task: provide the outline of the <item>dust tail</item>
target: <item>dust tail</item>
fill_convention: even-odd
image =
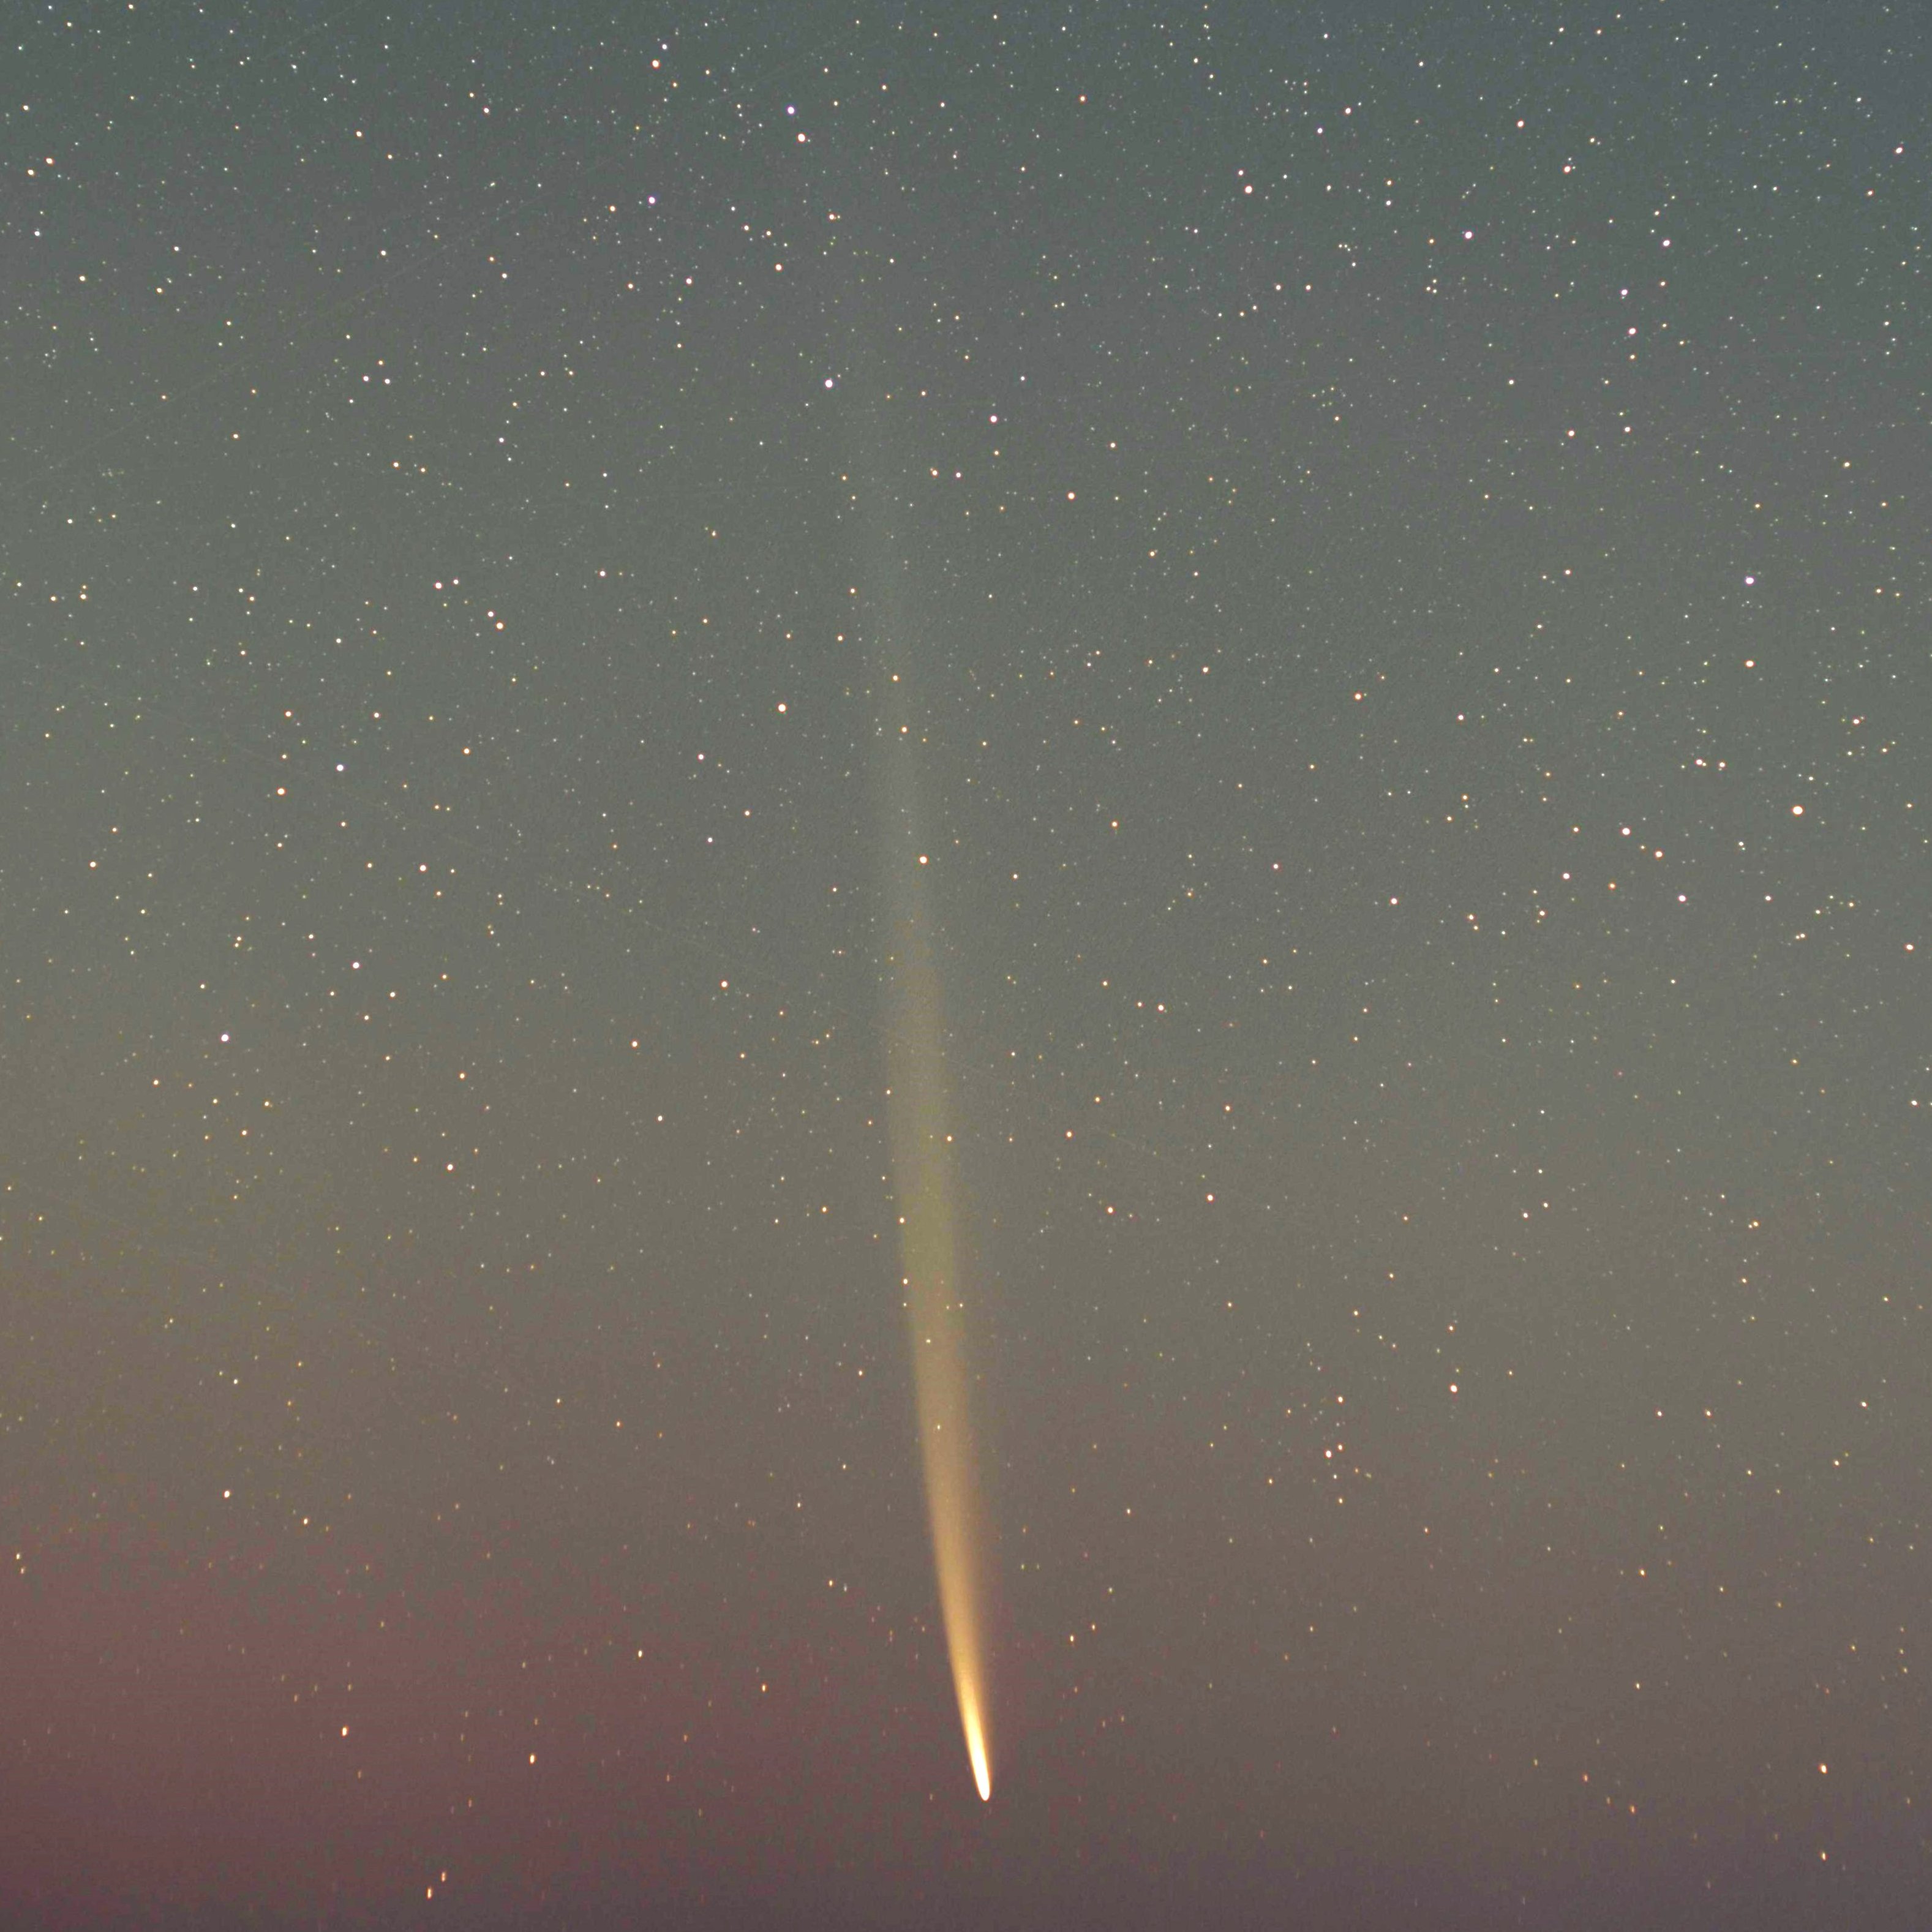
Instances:
[[[992,1769],[988,1708],[987,1528],[972,1410],[973,1377],[968,1345],[968,1310],[956,1228],[957,1156],[950,1125],[940,977],[936,958],[934,855],[922,841],[916,764],[920,736],[901,678],[882,666],[880,803],[884,816],[884,912],[890,926],[886,975],[890,1140],[902,1286],[914,1360],[916,1421],[940,1608],[964,1741],[980,1797],[991,1798]]]

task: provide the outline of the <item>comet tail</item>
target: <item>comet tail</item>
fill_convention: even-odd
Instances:
[[[920,841],[915,759],[918,735],[908,723],[903,683],[888,671],[880,674],[886,696],[884,750],[886,913],[892,934],[887,962],[889,1099],[887,1112],[903,1288],[914,1358],[916,1418],[939,1596],[956,1693],[975,1783],[982,1800],[990,1798],[992,1771],[988,1732],[985,1519],[971,1410],[972,1386],[956,1228],[956,1152],[950,1127],[940,980],[934,952],[932,868]]]

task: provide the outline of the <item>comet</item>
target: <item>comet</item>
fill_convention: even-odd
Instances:
[[[922,736],[914,723],[905,676],[890,667],[890,640],[874,640],[881,697],[879,765],[884,910],[889,932],[885,976],[888,1088],[886,1112],[902,1286],[913,1359],[916,1419],[936,1580],[955,1693],[974,1783],[982,1802],[992,1796],[992,1756],[988,1714],[987,1524],[973,1412],[973,1379],[957,1230],[957,1154],[951,1129],[941,977],[936,948],[936,867],[923,832],[917,756]]]
[[[850,515],[856,575],[850,609],[865,645],[874,707],[872,788],[876,820],[887,1138],[900,1286],[913,1370],[915,1423],[937,1591],[955,1696],[974,1783],[982,1802],[991,1802],[993,1770],[989,1658],[992,1592],[989,1528],[974,1409],[974,1382],[958,1228],[960,1188],[947,1066],[940,923],[944,870],[928,830],[922,788],[927,734],[914,696],[923,631],[912,595],[912,561],[896,528],[906,507],[890,481],[913,466],[891,460],[896,439],[888,409],[893,390],[872,345],[891,334],[882,310],[880,250],[846,290],[851,317],[838,352],[836,415],[847,455],[840,521]]]

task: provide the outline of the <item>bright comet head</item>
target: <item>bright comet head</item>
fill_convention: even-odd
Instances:
[[[984,1738],[975,1713],[968,1713],[965,1721],[967,1741],[974,1779],[980,1797],[983,1801],[991,1800],[991,1772]]]

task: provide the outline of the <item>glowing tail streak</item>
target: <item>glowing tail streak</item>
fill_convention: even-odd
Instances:
[[[904,1295],[914,1355],[916,1418],[941,1612],[965,1742],[980,1797],[991,1797],[984,1520],[970,1400],[971,1383],[955,1228],[954,1156],[949,1124],[940,978],[934,956],[932,870],[920,838],[914,746],[904,683],[882,669],[886,873],[884,904],[892,936],[888,958],[888,1121]]]

